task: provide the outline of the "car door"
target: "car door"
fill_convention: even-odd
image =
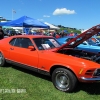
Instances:
[[[19,38],[15,38],[10,41],[10,49],[9,47],[10,51],[10,60],[14,62],[15,63],[19,63],[25,65],[36,67],[38,66],[38,54],[37,50],[31,51],[33,50],[28,49],[28,46],[33,46],[33,45],[32,41],[28,38],[21,38],[17,37]]]

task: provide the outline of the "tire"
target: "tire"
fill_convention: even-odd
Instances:
[[[3,67],[4,66],[6,62],[5,63],[5,59],[2,53],[0,51],[0,67]]]
[[[77,79],[75,75],[69,70],[64,68],[58,68],[54,70],[52,74],[52,81],[55,87],[56,88],[61,91],[66,92],[73,92],[74,89],[77,85],[78,80]]]

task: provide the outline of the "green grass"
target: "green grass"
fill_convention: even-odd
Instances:
[[[53,84],[52,83],[50,78],[46,76],[30,71],[25,70],[20,68],[15,68],[15,66],[13,67],[0,67],[0,90],[3,89],[5,90],[1,93],[0,94],[0,100],[100,100],[100,83],[90,84],[83,84],[78,85],[77,89],[73,92],[75,93],[65,93],[58,90],[54,88]],[[15,89],[15,93],[8,93],[10,92],[4,93],[6,92],[5,89],[12,90],[10,89]],[[17,93],[17,89],[24,89],[27,91],[23,93]]]
[[[70,33],[74,33],[72,32],[80,34],[81,32],[81,31],[77,29],[73,29],[65,28],[60,28],[60,30],[66,30]]]

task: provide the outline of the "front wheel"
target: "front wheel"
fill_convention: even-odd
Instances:
[[[54,85],[57,89],[62,91],[65,92],[72,92],[76,86],[77,84],[77,79],[75,75],[69,70],[64,68],[57,68],[57,70],[56,68],[52,74],[52,81]]]

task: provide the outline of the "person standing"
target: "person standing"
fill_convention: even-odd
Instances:
[[[4,31],[2,30],[2,26],[0,26],[0,40],[4,38]]]
[[[56,37],[57,31],[56,29],[53,33],[53,37],[57,38]]]

